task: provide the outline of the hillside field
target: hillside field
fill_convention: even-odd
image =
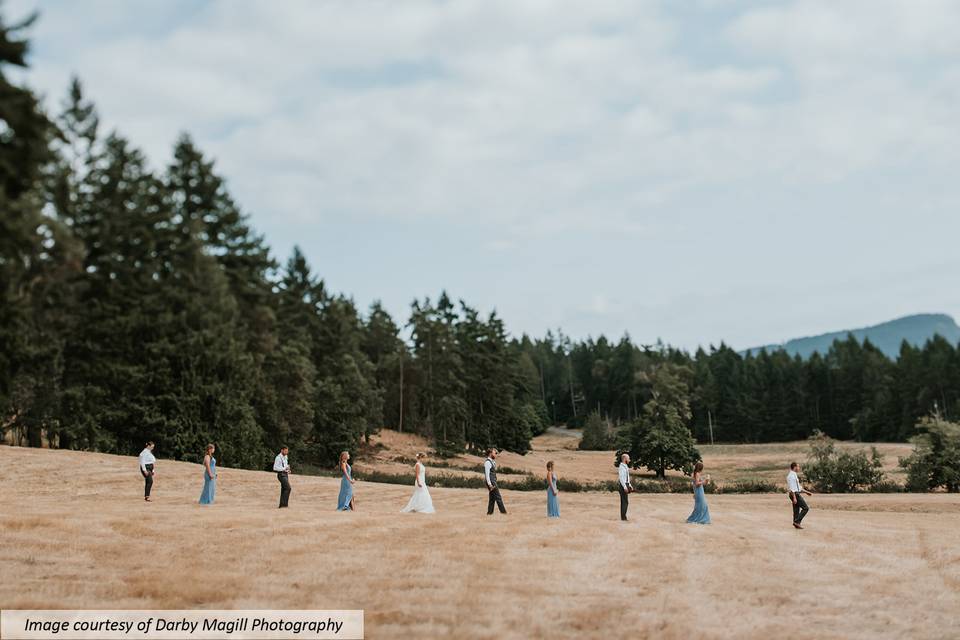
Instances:
[[[368,638],[527,638],[531,637],[790,638],[945,638],[960,637],[960,499],[947,494],[814,495],[805,531],[793,530],[785,495],[709,495],[714,524],[704,527],[683,523],[693,504],[690,495],[634,495],[629,524],[618,521],[616,493],[560,494],[562,519],[547,521],[542,492],[503,492],[509,515],[487,517],[485,490],[433,489],[436,515],[399,514],[411,491],[410,486],[358,483],[356,513],[335,513],[337,479],[294,475],[291,509],[276,510],[278,484],[273,473],[221,469],[215,506],[196,505],[202,480],[200,465],[160,460],[152,504],[141,500],[142,484],[134,457],[0,446],[0,608],[170,608],[364,609]]]
[[[581,434],[578,430],[551,427],[546,433],[532,439],[532,451],[525,455],[501,452],[497,460],[502,468],[544,476],[546,461],[553,460],[560,477],[588,483],[616,480],[615,455],[613,451],[582,451],[577,448]],[[697,445],[705,464],[705,470],[720,485],[749,480],[761,480],[784,486],[789,463],[795,461],[805,464],[809,447],[806,441],[749,445]],[[374,447],[357,465],[358,469],[377,470],[392,473],[410,473],[410,461],[418,451],[430,452],[426,439],[416,435],[384,430],[373,438]],[[838,449],[851,451],[862,450],[868,453],[872,445],[884,455],[884,471],[889,479],[902,483],[905,475],[898,465],[898,458],[909,455],[913,447],[905,443],[867,443],[837,442]],[[445,467],[436,472],[457,474],[459,469],[469,470],[478,475],[483,456],[461,455],[444,461]],[[654,477],[648,470],[633,470],[634,477]],[[682,473],[670,470],[669,476],[682,477]],[[516,475],[505,475],[505,479],[513,479]]]

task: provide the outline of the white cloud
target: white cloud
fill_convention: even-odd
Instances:
[[[960,6],[950,0],[917,0],[907,3],[896,0],[850,0],[843,2],[831,2],[827,0],[807,0],[746,11],[732,24],[732,31],[738,39],[760,51],[789,59],[796,65],[807,68],[826,63],[842,66],[850,62],[894,63],[960,53],[960,41],[955,37],[960,24]]]
[[[956,202],[960,196],[952,183],[931,194],[928,183],[952,176],[959,157],[960,4],[948,0],[911,2],[810,0],[778,4],[705,0],[678,13],[675,3],[619,0],[561,4],[540,0],[429,2],[304,2],[126,3],[50,3],[35,31],[38,58],[29,80],[58,100],[72,71],[80,75],[110,126],[116,126],[162,165],[178,132],[188,130],[218,161],[236,195],[263,229],[307,244],[330,224],[406,224],[438,229],[483,228],[478,245],[499,256],[525,254],[533,244],[587,257],[558,269],[557,282],[572,282],[580,272],[617,280],[610,290],[631,290],[672,315],[702,296],[696,272],[749,289],[796,277],[822,283],[836,263],[811,266],[809,276],[793,267],[800,245],[786,247],[761,271],[738,256],[701,244],[708,234],[717,247],[759,246],[779,240],[785,209],[815,228],[846,214],[867,225],[896,216],[878,203]],[[546,296],[565,305],[554,317],[601,316],[624,324],[604,329],[616,335],[636,321],[629,302],[617,306],[582,282],[580,292]],[[664,284],[646,278],[637,286],[628,260],[614,276],[592,263],[613,241],[631,242]],[[522,328],[533,330],[541,319],[519,294],[498,306]],[[913,222],[943,225],[948,205],[920,207]],[[922,263],[929,252],[916,251],[895,259]],[[33,2],[16,0],[5,11],[22,14]],[[687,22],[692,11],[709,26],[698,31]],[[802,210],[803,197],[822,208],[843,210]],[[680,265],[689,260],[698,267],[692,276]],[[873,256],[853,268],[871,269]],[[799,229],[806,242],[817,234]]]

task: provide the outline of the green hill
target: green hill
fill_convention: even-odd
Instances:
[[[900,345],[904,340],[916,346],[921,346],[929,339],[938,334],[953,344],[960,344],[960,327],[951,316],[944,314],[916,314],[863,328],[826,333],[815,336],[792,339],[782,344],[776,344],[748,349],[744,353],[756,354],[762,349],[769,351],[781,349],[792,355],[798,354],[805,358],[816,352],[825,354],[836,339],[842,340],[851,334],[862,343],[866,338],[891,358],[897,358],[900,350]]]

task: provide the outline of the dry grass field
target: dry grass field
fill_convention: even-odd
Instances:
[[[364,609],[369,638],[611,638],[960,638],[960,498],[948,495],[814,495],[805,531],[792,529],[784,495],[708,495],[714,524],[705,527],[684,524],[693,499],[684,495],[635,495],[629,523],[619,523],[615,493],[561,494],[562,519],[548,522],[542,492],[504,492],[510,515],[486,517],[484,490],[435,489],[436,515],[399,514],[411,491],[409,486],[358,483],[356,513],[335,513],[336,479],[294,476],[291,509],[276,510],[278,484],[273,473],[221,469],[216,505],[199,507],[200,466],[160,460],[152,504],[143,502],[135,458],[0,446],[0,608],[189,608]],[[561,468],[574,469],[572,456]]]
[[[545,474],[545,465],[548,460],[554,460],[559,475],[568,479],[591,483],[616,479],[616,470],[613,465],[615,452],[581,451],[577,449],[581,435],[579,431],[552,427],[548,432],[533,439],[531,452],[523,456],[506,452],[500,454],[498,462],[503,467],[530,472],[539,476]],[[718,485],[748,480],[764,480],[784,487],[789,462],[795,460],[802,464],[806,461],[809,445],[804,441],[750,445],[698,445],[707,471]],[[372,440],[382,445],[382,449],[360,463],[360,469],[374,469],[395,473],[409,471],[409,466],[395,462],[396,457],[412,459],[417,451],[429,451],[426,441],[419,436],[384,430]],[[836,443],[840,450],[863,450],[869,453],[870,446],[875,446],[884,456],[884,470],[890,479],[902,483],[905,475],[898,465],[898,458],[908,456],[913,446],[902,443],[844,443]],[[462,455],[446,462],[466,468],[475,468],[483,462],[482,456]],[[643,469],[632,472],[638,476],[651,475]],[[456,470],[444,468],[442,473],[455,473]],[[670,472],[669,475],[682,476],[681,472]]]

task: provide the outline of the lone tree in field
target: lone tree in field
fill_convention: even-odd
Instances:
[[[653,373],[652,398],[644,405],[642,415],[639,420],[626,429],[625,449],[629,450],[635,468],[642,466],[655,472],[658,478],[664,478],[668,469],[682,470],[701,459],[689,427],[692,414],[690,409],[688,388],[681,378],[681,368],[670,364],[664,364]]]
[[[933,416],[924,418],[918,424],[916,428],[922,432],[912,439],[915,449],[910,456],[900,459],[900,465],[907,469],[908,476],[907,485],[910,490],[923,491],[944,487],[948,492],[955,493],[960,492],[960,424],[949,422],[941,418],[936,412]]]
[[[579,449],[584,450],[598,450],[603,451],[613,449],[615,444],[615,435],[609,423],[601,417],[599,413],[593,411],[588,418],[583,429],[583,435],[579,445]]]

